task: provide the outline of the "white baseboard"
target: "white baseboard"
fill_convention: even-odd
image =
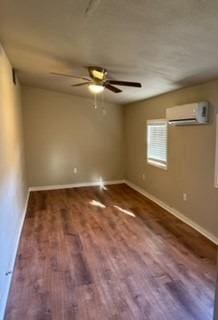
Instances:
[[[29,188],[29,191],[35,191],[50,190],[54,190],[72,188],[83,187],[96,186],[107,185],[120,184],[125,183],[125,180],[113,180],[111,181],[102,181],[86,182],[69,184],[57,185],[36,186],[33,186]]]
[[[0,320],[3,320],[6,309],[7,302],[10,288],[14,270],[16,258],[17,253],[20,239],[23,226],[27,210],[28,203],[29,199],[29,195],[30,193],[28,189],[27,193],[27,197],[25,203],[24,209],[23,211],[21,220],[17,235],[16,242],[13,253],[12,257],[8,270],[10,273],[7,277],[6,289],[5,289],[3,298],[2,299],[0,307]]]
[[[218,238],[212,234],[195,222],[193,221],[177,210],[175,208],[171,207],[165,203],[149,193],[142,188],[137,186],[133,183],[127,180],[125,180],[125,183],[130,187],[141,194],[160,206],[161,207],[166,210],[173,215],[194,229],[211,241],[217,245],[218,245]]]

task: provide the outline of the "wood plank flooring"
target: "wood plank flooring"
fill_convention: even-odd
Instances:
[[[52,191],[31,192],[28,209],[23,230],[5,318],[7,320],[136,320],[212,320],[215,284],[215,268],[216,246],[168,213],[127,186],[123,184],[107,186],[107,190],[101,190],[97,187],[78,188]]]

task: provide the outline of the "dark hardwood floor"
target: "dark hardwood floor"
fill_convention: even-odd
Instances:
[[[10,320],[117,320],[212,320],[215,284],[215,268],[216,246],[168,213],[127,186],[123,184],[107,186],[107,190],[101,190],[97,187],[78,188],[52,191],[31,192],[29,204],[21,239],[5,319]]]

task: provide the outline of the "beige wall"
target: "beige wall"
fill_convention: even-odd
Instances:
[[[91,100],[66,94],[36,88],[24,87],[22,90],[26,155],[27,163],[28,182],[30,186],[52,185],[56,185],[87,182],[93,182],[102,177],[103,180],[115,180],[123,178],[123,116],[122,107],[115,105],[105,104],[106,115],[104,115],[100,106],[96,111],[93,106],[93,98]],[[75,175],[73,171],[76,166],[79,172]]]
[[[11,72],[11,66],[1,46],[0,47],[0,319],[1,319],[5,304],[11,276],[6,276],[5,273],[11,270],[13,260],[20,229],[22,222],[27,191],[24,174],[23,146],[22,141],[21,118],[20,91],[19,83],[15,86],[12,81]]]
[[[218,112],[218,80],[201,85],[183,89],[162,95],[158,97],[131,104],[125,107],[125,153],[126,175],[127,179],[139,186],[143,188],[148,192],[179,211],[212,234],[218,237],[218,189],[214,188],[215,143],[215,113]],[[205,126],[196,126],[174,127],[169,127],[169,140],[168,171],[146,164],[146,119],[165,118],[165,111],[167,107],[171,107],[178,104],[183,104],[207,99],[210,103],[210,123]],[[187,193],[188,201],[183,202],[183,193]],[[145,180],[141,179],[144,172]]]

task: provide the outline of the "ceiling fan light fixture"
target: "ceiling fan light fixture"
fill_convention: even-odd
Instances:
[[[104,91],[104,87],[103,85],[95,84],[91,83],[93,84],[89,84],[89,90],[93,93],[97,94],[102,92]]]

